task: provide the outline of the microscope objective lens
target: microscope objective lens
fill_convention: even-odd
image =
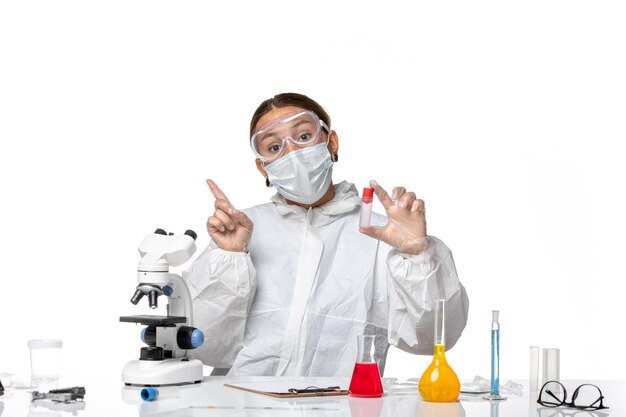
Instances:
[[[155,309],[157,308],[158,304],[157,300],[158,294],[156,290],[153,290],[148,293],[149,301],[149,307],[153,309]]]
[[[138,290],[136,290],[136,291],[130,301],[131,301],[132,304],[136,305],[144,295],[142,291]]]

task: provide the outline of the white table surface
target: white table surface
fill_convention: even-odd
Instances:
[[[278,399],[225,387],[223,383],[276,380],[269,377],[249,377],[243,378],[221,377],[205,377],[201,384],[159,388],[160,397],[157,401],[149,402],[141,400],[139,387],[124,387],[120,381],[112,378],[92,377],[61,377],[57,383],[37,388],[43,392],[49,389],[79,385],[86,388],[85,402],[73,404],[59,404],[46,401],[30,402],[30,389],[7,388],[5,395],[0,397],[0,417],[11,417],[26,416],[30,417],[99,416],[244,416],[338,416],[361,417],[403,416],[420,417],[453,417],[474,416],[533,417],[566,416],[587,417],[626,416],[626,381],[563,381],[569,393],[583,382],[594,383],[601,388],[610,409],[593,412],[578,412],[572,409],[561,408],[561,413],[539,406],[536,402],[536,393],[529,394],[525,381],[522,395],[507,395],[507,400],[495,403],[482,400],[481,396],[474,397],[462,394],[459,402],[443,404],[423,402],[419,396],[416,385],[396,384],[385,378],[385,396],[378,399],[359,399],[346,396],[291,399]],[[338,379],[316,378],[299,378],[313,385],[324,387]],[[344,385],[348,386],[349,380],[344,379]]]

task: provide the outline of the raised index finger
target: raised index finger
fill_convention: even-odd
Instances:
[[[394,204],[392,200],[389,196],[387,192],[374,180],[370,180],[370,186],[373,188],[375,193],[385,209],[386,210],[389,208],[394,206]]]
[[[227,201],[232,208],[232,205],[229,200],[224,193],[214,181],[210,179],[207,179],[207,184],[209,187],[213,195],[216,199],[222,199]]]

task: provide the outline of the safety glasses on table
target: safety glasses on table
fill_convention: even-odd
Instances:
[[[252,135],[250,144],[253,151],[257,157],[266,165],[276,160],[285,154],[288,140],[295,145],[302,148],[312,146],[319,143],[323,139],[322,128],[329,132],[328,126],[312,111],[302,111],[297,113],[284,116],[265,125],[258,130]]]
[[[583,384],[577,387],[574,391],[571,398],[571,402],[567,402],[567,392],[563,384],[557,381],[548,381],[542,387],[537,402],[542,405],[548,407],[557,407],[564,406],[582,410],[592,410],[609,409],[603,403],[603,396],[601,391],[597,386],[590,384]]]

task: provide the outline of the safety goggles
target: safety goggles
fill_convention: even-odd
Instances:
[[[255,155],[266,165],[278,159],[286,153],[287,145],[287,141],[301,148],[309,147],[319,143],[323,140],[322,128],[329,132],[328,126],[312,111],[302,111],[297,113],[284,116],[265,125],[254,133],[251,138],[251,147]]]
[[[548,381],[542,387],[537,402],[546,407],[559,407],[563,406],[573,408],[580,410],[592,410],[609,409],[603,403],[604,396],[597,386],[590,384],[582,384],[575,389],[572,395],[570,403],[567,400],[567,392],[563,384],[557,381]]]

